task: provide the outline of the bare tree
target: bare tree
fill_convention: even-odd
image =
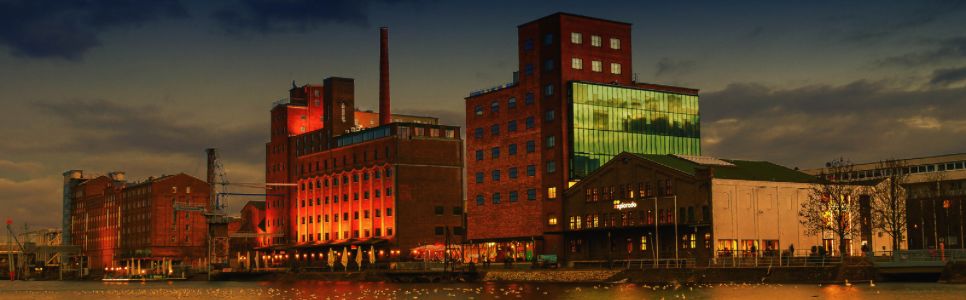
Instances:
[[[941,240],[939,233],[938,212],[940,207],[944,207],[944,199],[945,193],[942,185],[947,178],[946,173],[936,170],[933,172],[929,172],[927,176],[926,180],[930,185],[928,195],[930,199],[932,219],[932,231],[936,249],[938,249],[940,243],[945,243],[945,240],[948,236],[948,218],[944,218],[945,224],[947,228]],[[927,245],[925,238],[923,241],[923,246]],[[922,211],[920,215],[924,216],[926,212]],[[948,214],[948,210],[944,208],[943,211]],[[922,231],[926,231],[924,227]],[[918,201],[923,201],[923,198]]]
[[[872,217],[872,227],[888,234],[892,239],[892,251],[901,250],[901,241],[906,238],[907,223],[906,202],[907,196],[904,186],[907,182],[908,173],[904,162],[896,159],[880,161],[878,167],[882,181],[873,187],[869,193],[872,197],[871,205]]]
[[[845,256],[849,254],[847,250],[847,242],[856,230],[855,224],[859,224],[859,211],[858,190],[851,184],[847,182],[848,176],[852,173],[854,166],[850,161],[841,158],[827,163],[818,176],[818,182],[811,187],[810,199],[802,204],[799,214],[800,218],[799,222],[803,225],[807,234],[814,235],[822,235],[827,232],[831,232],[837,240],[838,251],[840,255]]]

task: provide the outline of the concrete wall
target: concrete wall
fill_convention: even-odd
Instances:
[[[812,246],[821,246],[822,242],[820,236],[810,236],[805,233],[805,229],[799,222],[799,211],[802,203],[809,200],[808,184],[777,182],[713,179],[712,186],[713,233],[716,250],[722,250],[719,240],[737,239],[739,243],[738,250],[745,250],[740,244],[742,240],[779,240],[779,250],[787,250],[789,245],[794,245],[796,252],[802,254]],[[759,241],[758,250],[764,250],[764,244]],[[730,246],[729,250],[736,250]]]

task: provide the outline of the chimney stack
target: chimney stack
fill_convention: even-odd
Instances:
[[[379,125],[385,125],[391,123],[390,102],[389,70],[388,51],[388,27],[380,27],[380,70],[379,93]]]

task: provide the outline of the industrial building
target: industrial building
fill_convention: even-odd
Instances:
[[[471,93],[465,100],[467,129],[467,208],[468,238],[481,256],[476,259],[493,260],[498,252],[517,260],[531,260],[535,253],[556,253],[562,241],[558,234],[547,234],[562,231],[564,224],[547,221],[562,216],[562,197],[564,190],[620,153],[700,155],[700,125],[698,113],[698,89],[636,82],[632,66],[631,24],[564,13],[557,13],[518,26],[518,69],[511,82]]]
[[[565,213],[552,221],[564,225],[565,245],[564,257],[569,263],[593,261],[630,261],[651,263],[684,262],[690,265],[707,265],[712,259],[718,262],[744,258],[816,255],[809,252],[821,247],[832,253],[836,250],[834,237],[809,234],[799,221],[802,203],[814,199],[812,186],[817,182],[817,178],[799,171],[763,161],[732,160],[698,156],[672,155],[648,155],[622,153],[569,189],[565,195]]]
[[[127,182],[123,172],[112,172],[107,175],[85,177],[82,170],[72,170],[64,173],[65,185],[64,195],[69,195],[69,209],[65,211],[67,222],[64,226],[72,238],[64,244],[79,246],[92,274],[101,274],[120,269],[129,272],[134,268],[148,272],[163,272],[160,266],[179,267],[183,268],[194,267],[199,268],[207,262],[207,224],[203,212],[207,209],[209,196],[209,185],[204,181],[182,173],[149,178],[140,182]]]
[[[291,187],[270,189],[265,205],[265,234],[259,241],[261,253],[269,252],[286,257],[291,253],[320,254],[327,250],[352,248],[379,249],[378,261],[390,255],[409,256],[410,250],[423,245],[442,244],[449,238],[455,242],[463,231],[463,147],[459,127],[442,125],[434,118],[391,114],[389,106],[388,31],[384,27],[380,31],[381,42],[379,114],[355,110],[354,79],[334,77],[327,78],[319,85],[292,86],[289,99],[275,103],[271,113],[271,139],[266,145],[266,180],[268,184],[296,184]],[[262,261],[259,265],[272,265],[272,261]]]
[[[894,159],[907,175],[901,185],[905,188],[906,220],[907,227],[906,238],[902,244],[912,250],[966,249],[964,223],[966,213],[966,153],[961,153],[924,157]],[[843,174],[839,178],[846,181],[859,183],[881,180],[889,176],[890,168],[881,162],[854,163],[849,174]],[[892,251],[890,243],[880,243],[871,245],[875,251]],[[817,176],[822,172],[821,167],[804,171]],[[881,237],[882,233],[869,232],[865,235]]]

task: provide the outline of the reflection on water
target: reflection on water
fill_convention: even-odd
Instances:
[[[949,285],[929,283],[856,283],[850,286],[838,285],[728,284],[693,285],[689,286],[624,284],[573,284],[495,283],[459,284],[410,284],[308,281],[290,282],[166,282],[138,283],[64,282],[0,282],[0,299],[67,299],[76,300],[99,299],[166,299],[189,298],[222,299],[542,299],[758,299],[779,297],[783,300],[798,299],[963,299],[966,294],[966,285]]]

